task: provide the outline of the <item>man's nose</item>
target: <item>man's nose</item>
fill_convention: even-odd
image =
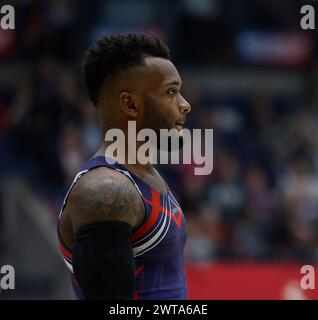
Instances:
[[[191,106],[187,101],[186,99],[182,97],[182,98],[179,105],[180,110],[182,114],[188,114],[191,110]]]

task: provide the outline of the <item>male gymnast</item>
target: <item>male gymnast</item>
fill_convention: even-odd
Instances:
[[[65,262],[72,274],[73,287],[78,299],[187,299],[187,285],[184,267],[183,254],[186,238],[185,220],[179,205],[165,181],[151,163],[141,164],[138,160],[135,164],[106,161],[113,157],[107,150],[110,142],[104,140],[95,155],[84,164],[76,176],[65,198],[61,211],[58,224],[58,238]],[[138,34],[132,34],[125,36],[104,36],[88,49],[83,62],[83,77],[90,98],[97,110],[103,136],[110,129],[119,128],[127,135],[127,121],[135,121],[137,130],[150,127],[159,135],[161,129],[182,129],[191,107],[181,94],[181,79],[176,68],[170,59],[169,48],[157,37]]]

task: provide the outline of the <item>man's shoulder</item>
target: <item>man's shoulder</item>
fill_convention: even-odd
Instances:
[[[105,167],[100,167],[89,171],[79,179],[70,192],[68,199],[67,209],[71,216],[74,231],[83,225],[90,223],[101,221],[123,221],[135,227],[141,223],[144,213],[144,208],[141,197],[133,183],[123,174],[113,169]]]
[[[127,182],[129,179],[124,175],[120,172],[114,169],[107,167],[97,167],[97,168],[90,170],[83,175],[81,177],[75,185],[72,191],[74,190],[79,192],[83,191],[87,191],[96,189],[100,189],[97,187],[105,186],[110,187]]]

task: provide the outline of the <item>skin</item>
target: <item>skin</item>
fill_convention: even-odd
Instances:
[[[146,128],[151,128],[158,133],[160,129],[183,128],[176,123],[184,123],[187,115],[191,109],[190,105],[181,94],[181,79],[173,63],[163,58],[151,57],[146,57],[142,66],[134,68],[124,73],[109,90],[105,89],[106,85],[102,86],[97,105],[103,134],[110,128],[121,128],[127,136],[127,124],[130,119],[136,121],[137,131]],[[102,221],[124,221],[134,228],[138,227],[142,222],[145,214],[143,202],[134,185],[126,176],[112,169],[101,167],[86,173],[75,185],[70,194],[60,222],[60,231],[62,238],[71,249],[74,243],[74,236],[78,228],[86,224]],[[153,188],[162,193],[167,193],[167,185],[152,165],[132,164],[127,163],[125,167],[143,180]],[[108,144],[104,141],[95,156],[104,155]]]

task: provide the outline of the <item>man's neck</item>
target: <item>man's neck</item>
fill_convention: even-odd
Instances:
[[[135,158],[135,162],[129,162],[128,155],[129,149],[127,144],[126,142],[125,151],[125,158],[118,161],[119,163],[129,170],[133,172],[135,171],[153,173],[154,169],[153,164],[149,163],[145,164],[138,162],[138,158],[136,156]],[[114,158],[113,154],[112,154],[107,151],[107,147],[111,145],[113,143],[104,141],[101,145],[97,152],[94,155],[94,157],[99,156],[103,156],[109,158]],[[142,143],[143,142],[137,142],[136,145],[136,155],[138,149]]]

